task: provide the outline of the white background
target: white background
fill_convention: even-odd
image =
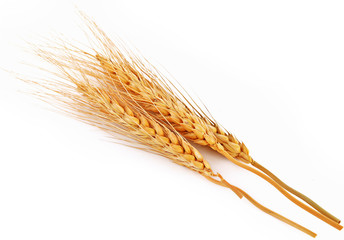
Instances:
[[[344,218],[344,158],[342,154],[344,130],[343,124],[344,82],[344,1],[258,1],[83,1],[14,1],[0,0],[0,67],[17,73],[30,74],[20,61],[27,61],[23,48],[25,41],[33,41],[38,36],[48,36],[56,32],[78,40],[83,37],[75,6],[87,13],[110,35],[117,35],[137,48],[149,59],[165,68],[193,94],[201,98],[219,122],[247,144],[254,159],[270,169],[289,184],[310,197],[340,218]],[[107,142],[101,132],[69,118],[53,112],[32,97],[21,93],[26,87],[6,71],[0,70],[0,240],[45,239],[103,239],[278,239],[311,239],[307,235],[261,212],[245,200],[241,200],[229,190],[215,185],[198,175],[163,158]],[[291,203],[272,187],[257,177],[235,166],[217,154],[202,148],[201,151],[216,170],[232,183],[244,189],[263,204],[318,233],[318,239],[343,239],[344,235]]]

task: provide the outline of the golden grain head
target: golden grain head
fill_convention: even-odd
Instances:
[[[52,104],[73,116],[87,123],[97,127],[105,131],[112,137],[118,139],[120,135],[126,137],[120,139],[128,145],[161,155],[170,159],[176,163],[198,172],[203,175],[216,177],[210,166],[198,151],[185,139],[176,131],[167,127],[152,117],[142,108],[131,100],[121,97],[120,92],[124,90],[114,87],[108,78],[108,73],[103,71],[100,61],[97,60],[98,56],[90,54],[72,47],[65,46],[62,48],[54,49],[57,53],[52,50],[40,49],[36,49],[36,53],[43,59],[53,64],[59,70],[54,74],[58,79],[42,82],[33,82],[40,88],[39,95],[46,99],[50,99]]]
[[[57,108],[82,121],[103,130],[112,138],[119,140],[119,143],[166,157],[176,163],[199,173],[212,182],[232,190],[241,198],[244,197],[261,210],[302,231],[315,238],[316,234],[296,223],[264,207],[242,190],[230,184],[218,173],[214,173],[209,164],[195,147],[190,144],[187,140],[209,147],[217,151],[236,164],[256,174],[266,180],[274,186],[289,199],[309,212],[338,229],[343,228],[339,224],[339,220],[327,212],[308,198],[288,186],[259,164],[253,161],[245,144],[239,141],[210,117],[180,91],[151,64],[129,51],[125,47],[114,44],[97,25],[82,14],[96,41],[97,46],[85,51],[66,42],[56,43],[51,46],[35,48],[36,54],[44,60],[56,67],[56,71],[52,71],[53,78],[43,81],[26,81],[35,85],[38,91],[36,95]],[[291,196],[285,189],[306,201],[313,209]],[[258,169],[253,169],[245,163],[249,163]]]
[[[209,146],[221,153],[223,149],[232,156],[246,163],[251,163],[252,159],[249,154],[247,147],[227,131],[222,129],[217,123],[202,111],[197,109],[197,105],[193,104],[187,100],[188,104],[184,103],[182,94],[177,95],[178,89],[155,68],[148,62],[137,56],[122,46],[120,47],[115,44],[91,21],[89,27],[100,46],[96,52],[95,56],[102,67],[102,70],[107,73],[109,84],[121,91],[122,96],[137,103],[159,121],[167,123],[187,139],[204,146]],[[221,145],[220,149],[216,148]]]

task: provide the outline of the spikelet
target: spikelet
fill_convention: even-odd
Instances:
[[[86,17],[89,28],[97,40],[100,46],[98,49],[93,49],[95,54],[89,54],[90,58],[94,57],[101,64],[102,70],[108,83],[114,88],[118,89],[119,94],[129,102],[131,101],[138,105],[145,110],[158,121],[165,124],[171,129],[177,130],[183,137],[196,143],[201,145],[208,146],[217,151],[236,164],[250,171],[263,178],[277,189],[290,200],[307,211],[325,222],[338,229],[343,227],[339,225],[340,220],[330,214],[309,198],[290,187],[250,157],[247,147],[226,130],[222,129],[216,121],[209,117],[201,110],[197,106],[195,107],[185,98],[175,93],[182,93],[158,71],[146,61],[138,57],[127,50],[123,46],[119,47],[111,41],[97,25]],[[311,207],[306,205],[288,193],[288,191],[308,203]],[[254,168],[246,164],[251,164]]]

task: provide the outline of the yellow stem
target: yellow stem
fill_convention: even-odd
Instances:
[[[294,189],[286,184],[271,172],[267,169],[255,161],[254,160],[251,164],[258,169],[267,175],[271,178],[282,187],[288,191],[306,202],[315,209],[322,214],[338,223],[342,222],[337,218],[328,212],[312,200],[303,194]]]
[[[233,191],[241,200],[243,196],[243,195],[235,186],[231,185],[228,182],[228,186],[224,186],[226,187],[227,187]],[[224,182],[215,179],[206,175],[202,175],[210,181],[218,185],[223,186],[225,185],[222,183]],[[220,176],[220,174],[217,175]]]
[[[323,215],[307,205],[298,200],[290,194],[283,188],[273,180],[267,176],[263,173],[249,166],[242,162],[235,159],[225,151],[222,151],[221,154],[222,154],[231,161],[235,164],[259,176],[271,184],[285,196],[294,203],[305,210],[321,220],[327,223],[337,229],[340,230],[344,227],[342,226],[333,220]]]
[[[218,176],[221,180],[221,181],[213,179],[213,178],[204,175],[206,178],[212,182],[217,184],[228,188],[232,190],[236,193],[239,192],[241,196],[243,196],[249,201],[256,207],[269,215],[274,217],[287,224],[309,235],[314,238],[316,237],[316,233],[315,233],[308,229],[304,227],[273,211],[269,209],[262,205],[251,197],[251,196],[241,189],[237,187],[230,184],[225,180],[223,178],[219,173]]]

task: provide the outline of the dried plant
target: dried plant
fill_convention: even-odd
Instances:
[[[71,46],[67,47],[65,41],[61,46],[56,42],[56,47],[37,47],[34,52],[44,60],[56,67],[57,71],[49,71],[54,77],[43,81],[35,80],[24,80],[29,84],[34,85],[36,90],[34,94],[39,98],[71,116],[104,131],[112,138],[118,140],[120,144],[153,153],[169,159],[178,164],[197,172],[213,183],[230,189],[240,198],[244,197],[259,209],[276,218],[302,231],[315,238],[315,233],[304,227],[261,205],[243,190],[230,184],[218,173],[214,173],[209,164],[193,146],[171,126],[167,127],[153,117],[137,103],[122,97],[123,93],[121,89],[114,87],[108,78],[96,56]]]
[[[199,108],[195,102],[185,97],[180,90],[147,61],[128,50],[125,47],[114,44],[96,24],[84,16],[93,35],[97,41],[99,49],[93,49],[95,53],[93,56],[98,60],[101,65],[108,82],[112,88],[117,88],[122,97],[127,99],[128,102],[133,102],[145,110],[158,121],[167,125],[170,129],[174,129],[187,139],[201,145],[208,146],[220,153],[237,165],[263,178],[277,189],[290,200],[310,213],[339,230],[341,229],[340,220],[325,210],[309,198],[301,193],[290,187],[268,170],[252,159],[245,144],[239,141],[231,134],[222,128],[218,123]],[[308,206],[291,195],[291,193],[308,203],[311,207]]]
[[[315,233],[261,205],[241,189],[228,183],[219,173],[213,172],[212,168],[195,147],[190,144],[189,140],[201,145],[208,146],[217,151],[236,164],[258,175],[267,181],[293,202],[315,216],[338,229],[342,228],[339,220],[324,210],[310,199],[288,186],[266,169],[252,159],[246,146],[227,131],[222,129],[216,121],[209,117],[196,105],[183,96],[181,92],[156,69],[146,61],[127,50],[114,44],[94,23],[84,16],[89,28],[96,38],[98,45],[87,50],[83,50],[63,41],[52,46],[40,47],[35,48],[36,54],[56,67],[57,71],[51,72],[56,78],[44,81],[26,81],[37,86],[38,91],[36,95],[44,101],[51,103],[57,108],[82,121],[103,130],[111,137],[118,140],[122,144],[163,156],[202,175],[211,182],[230,189],[240,197],[244,197],[257,207],[268,214],[314,237]],[[312,208],[290,195],[288,191],[306,201]]]

